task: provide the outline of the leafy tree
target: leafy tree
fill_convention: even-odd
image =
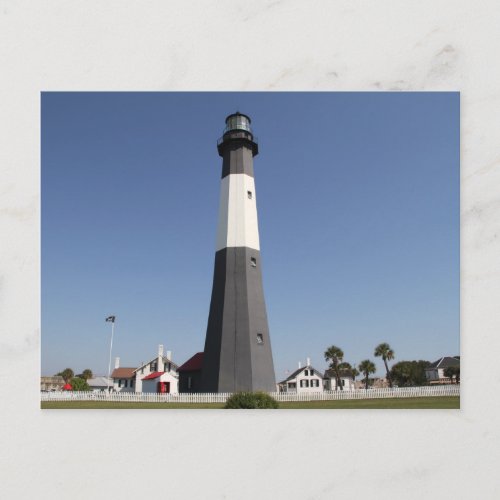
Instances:
[[[63,379],[66,384],[74,377],[74,373],[72,369],[71,368],[67,368],[64,370],[56,374],[58,376],[62,376]]]
[[[263,392],[239,392],[234,394],[227,400],[224,409],[277,409],[279,405],[277,401],[268,394]]]
[[[369,375],[376,372],[376,368],[375,364],[371,361],[367,359],[362,361],[361,361],[358,366],[360,371],[362,372],[365,378],[365,389],[368,389],[369,381]]]
[[[450,378],[451,382],[452,383],[453,383],[453,379],[455,379],[455,383],[459,384],[460,382],[460,366],[448,366],[444,371],[444,375],[449,378]]]
[[[340,379],[340,369],[339,367],[342,363],[344,355],[343,351],[339,347],[332,345],[325,351],[324,355],[327,362],[330,361],[330,368],[334,371],[336,379],[336,391],[340,385],[340,390],[343,390]]]
[[[430,362],[422,360],[417,361],[402,361],[395,364],[391,370],[391,379],[399,386],[419,386],[427,384],[427,379],[425,373],[425,368],[430,365]]]
[[[86,381],[92,378],[93,378],[93,373],[90,369],[86,369],[81,373],[83,374],[78,375],[78,377],[83,379]]]
[[[387,379],[390,387],[393,386],[387,361],[394,359],[394,352],[388,343],[381,343],[375,348],[374,355],[377,357],[382,357],[386,369]]]
[[[70,383],[73,389],[73,391],[90,391],[91,389],[90,387],[85,380],[79,377],[76,377],[72,378]]]

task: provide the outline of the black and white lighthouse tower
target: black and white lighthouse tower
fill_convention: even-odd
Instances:
[[[218,152],[222,159],[222,172],[220,202],[213,284],[202,368],[202,392],[276,391],[274,370],[262,281],[259,238],[253,163],[253,157],[258,154],[258,145],[250,127],[251,119],[245,115],[237,112],[226,117],[226,125],[223,135],[218,142]]]

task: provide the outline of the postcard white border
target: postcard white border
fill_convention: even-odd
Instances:
[[[2,2],[0,25],[2,36],[1,131],[0,267],[0,355],[2,470],[1,488],[4,498],[142,498],[154,495],[188,498],[303,498],[318,499],[367,494],[372,498],[421,498],[428,495],[450,498],[495,498],[499,442],[495,368],[499,350],[499,158],[498,147],[500,106],[498,49],[499,6],[495,0],[480,2],[423,0],[416,2],[389,0],[378,2],[222,1],[164,2],[164,1],[51,1],[39,2]],[[460,90],[462,103],[461,238],[462,411],[295,411],[268,413],[209,411],[40,411],[38,399],[40,315],[40,239],[39,104],[42,90],[277,90]]]

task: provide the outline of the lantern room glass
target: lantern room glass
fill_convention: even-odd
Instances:
[[[246,116],[237,114],[236,115],[232,115],[227,118],[226,125],[224,132],[225,133],[231,130],[243,130],[247,131],[251,133],[250,121]]]

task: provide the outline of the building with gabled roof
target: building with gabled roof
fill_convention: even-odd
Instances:
[[[135,392],[135,367],[119,367],[120,358],[115,358],[115,367],[111,375],[113,383],[113,390],[116,392]]]
[[[141,392],[178,393],[178,365],[172,361],[171,351],[167,351],[165,357],[163,345],[159,345],[157,355],[149,361],[145,363],[141,363],[139,367],[134,370],[135,382],[135,392]]]
[[[355,389],[355,380],[353,377],[351,372],[344,370],[340,370],[340,383],[342,387],[338,387],[339,390],[351,390]],[[337,381],[335,371],[332,369],[327,369],[324,373],[323,377],[324,379],[324,386],[325,390],[337,390]]]
[[[87,380],[87,383],[94,392],[105,391],[109,388],[113,388],[113,382],[112,378],[109,378],[105,376],[96,376]]]
[[[302,367],[299,361],[299,367],[284,380],[277,384],[279,392],[306,393],[309,392],[320,392],[324,390],[323,376],[322,373],[310,365],[310,361],[308,357],[306,366]]]
[[[449,367],[454,366],[460,367],[460,356],[446,356],[442,357],[425,368],[425,373],[426,377],[430,384],[447,384],[452,383],[452,380],[444,375],[444,371]]]
[[[161,394],[178,393],[178,378],[173,371],[156,371],[142,378],[142,393],[159,393]]]
[[[120,367],[120,358],[115,358],[115,368],[111,375],[113,383],[113,390],[116,392],[157,392],[166,393],[170,392],[174,393],[178,392],[178,365],[171,360],[171,352],[167,351],[166,356],[163,355],[163,345],[158,345],[158,354],[152,359],[146,363],[141,363],[140,367]],[[147,390],[144,390],[143,386],[146,379]],[[154,373],[156,377],[148,377]]]

